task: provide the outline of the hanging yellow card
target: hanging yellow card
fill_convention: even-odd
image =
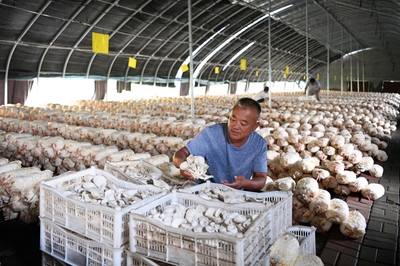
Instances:
[[[189,68],[187,64],[183,64],[181,67],[182,72],[185,72],[189,70]]]
[[[109,50],[109,35],[107,34],[102,34],[93,32],[92,35],[92,51],[95,53],[101,53],[108,54]]]
[[[240,62],[240,70],[246,70],[246,59],[241,59]]]
[[[129,58],[128,66],[132,68],[136,68],[137,62],[138,61],[134,58],[129,57],[131,58]]]

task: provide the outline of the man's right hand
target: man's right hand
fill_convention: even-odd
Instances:
[[[180,174],[184,177],[190,180],[195,180],[195,179],[191,173],[189,171],[185,170],[180,170]]]

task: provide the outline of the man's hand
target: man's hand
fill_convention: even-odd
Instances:
[[[242,189],[244,186],[244,182],[246,182],[246,180],[244,176],[234,176],[235,180],[235,182],[231,183],[225,180],[222,180],[221,183],[229,187],[236,189]]]
[[[175,167],[179,169],[182,162],[184,162],[189,155],[190,154],[186,147],[182,147],[181,149],[176,152],[173,156],[173,162]],[[180,170],[180,174],[184,177],[191,180],[194,180],[194,178],[192,174],[189,171],[185,170]]]
[[[189,171],[185,170],[180,170],[180,174],[184,177],[190,180],[195,180],[195,179],[191,173]]]

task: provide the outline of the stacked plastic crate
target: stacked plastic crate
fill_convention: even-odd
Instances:
[[[129,225],[129,250],[152,259],[172,264],[191,265],[257,265],[264,254],[278,236],[292,224],[292,194],[278,191],[261,193],[240,191],[234,190],[240,195],[254,200],[255,201],[231,204],[219,201],[207,200],[200,197],[195,193],[206,187],[228,189],[221,184],[205,183],[182,191],[174,191],[146,205],[131,211]],[[241,237],[219,233],[211,233],[205,232],[195,233],[189,230],[168,226],[149,217],[154,209],[164,210],[168,205],[181,204],[188,208],[197,205],[201,205],[208,209],[212,208],[219,209],[231,213],[236,212],[246,216],[256,217],[245,231]]]
[[[68,172],[54,179],[40,183],[40,219],[41,223],[40,246],[41,251],[64,263],[75,265],[128,265],[126,246],[129,239],[129,212],[134,209],[145,205],[166,194],[161,189],[148,185],[137,185],[122,180],[110,173],[96,168],[91,168],[77,172]],[[146,198],[124,207],[111,207],[98,204],[91,204],[68,196],[71,189],[79,188],[81,183],[89,176],[104,176],[107,183],[116,189],[120,189],[128,191],[147,191],[150,195]],[[132,260],[136,260],[137,256],[130,256],[131,264]],[[141,263],[138,265],[150,265]]]
[[[274,240],[283,233],[292,225],[292,193],[290,192],[277,191],[259,192],[255,192],[239,190],[234,190],[239,197],[243,197],[247,199],[247,201],[251,201],[265,204],[272,207],[272,211],[271,213],[273,221],[272,225],[272,240]],[[216,189],[220,191],[232,190],[226,186],[221,184],[212,183],[208,181],[197,186],[190,187],[190,188],[181,189],[178,191],[185,193],[190,193],[194,195],[198,195],[202,191]]]
[[[316,245],[315,234],[316,228],[311,226],[298,225],[292,226],[292,192],[272,191],[262,193],[245,191],[237,191],[238,195],[243,195],[247,198],[260,202],[268,204],[273,203],[274,205],[271,214],[273,222],[272,223],[272,233],[271,235],[272,239],[269,245],[265,245],[263,252],[256,264],[256,265],[269,266],[269,248],[276,240],[279,237],[287,232],[289,232],[293,234],[299,242],[299,255],[308,254],[316,255]],[[197,194],[201,191],[215,189],[225,190],[226,186],[213,183],[207,182],[200,185],[182,190],[183,192]]]
[[[67,266],[69,265],[57,259],[50,255],[45,252],[42,252],[42,266]]]

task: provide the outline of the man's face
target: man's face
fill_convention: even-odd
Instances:
[[[228,122],[228,132],[230,139],[234,145],[239,146],[243,145],[247,140],[248,137],[259,125],[257,113],[255,110],[249,108],[245,109],[239,106],[235,106],[231,112]]]

